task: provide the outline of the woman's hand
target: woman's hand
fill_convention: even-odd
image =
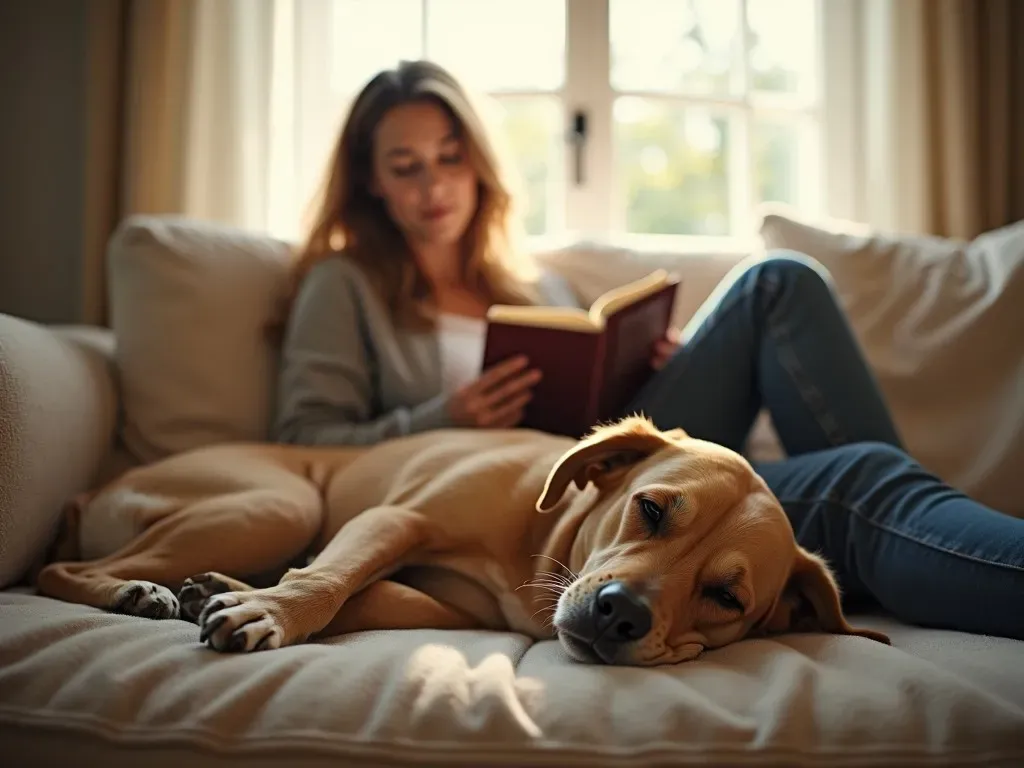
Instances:
[[[660,370],[666,365],[669,360],[681,346],[681,334],[676,328],[669,328],[664,339],[660,339],[655,343],[655,347],[651,362],[652,367],[656,370]]]
[[[484,371],[479,378],[457,391],[451,399],[449,406],[450,415],[458,426],[473,427],[506,428],[515,426],[521,421],[525,407],[532,396],[531,388],[541,379],[541,373],[537,370],[525,370],[529,362],[523,355],[499,363]]]

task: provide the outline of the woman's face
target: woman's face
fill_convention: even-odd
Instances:
[[[417,102],[394,107],[381,120],[374,135],[373,192],[383,200],[390,215],[411,245],[450,245],[458,242],[465,232],[477,208],[477,176],[470,164],[463,141],[456,136],[454,123],[441,107],[432,102]]]

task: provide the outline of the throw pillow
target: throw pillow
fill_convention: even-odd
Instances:
[[[139,461],[148,462],[200,445],[221,441],[265,439],[270,418],[277,362],[276,345],[267,330],[286,294],[290,247],[284,242],[220,225],[164,216],[135,216],[123,222],[109,244],[111,325],[117,339],[116,358],[123,409],[123,442]]]
[[[816,226],[770,210],[763,218],[761,232],[766,248],[792,248],[817,259],[832,273],[839,299],[886,397],[908,452],[929,470],[972,497],[1005,513],[1024,518],[1024,221],[983,234],[969,242],[926,236],[872,234]]]

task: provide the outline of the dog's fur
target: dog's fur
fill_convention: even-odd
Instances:
[[[106,486],[69,504],[58,557],[39,572],[38,589],[43,595],[151,618],[186,618],[200,624],[202,641],[221,652],[270,649],[351,631],[388,628],[481,628],[513,630],[537,638],[557,637],[577,660],[639,665],[679,662],[744,638],[788,631],[819,631],[859,635],[888,643],[884,634],[851,628],[843,615],[835,581],[825,562],[799,546],[780,504],[743,457],[717,445],[690,438],[681,429],[663,433],[636,415],[597,429],[580,441],[524,430],[437,430],[362,448],[234,444],[202,448],[129,471]]]

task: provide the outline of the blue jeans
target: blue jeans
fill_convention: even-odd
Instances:
[[[802,546],[825,557],[836,573],[845,601],[869,599],[904,621],[921,625],[1024,639],[1024,522],[986,507],[944,484],[905,453],[879,388],[836,301],[828,275],[814,261],[796,252],[777,251],[727,280],[694,321],[696,331],[638,395],[627,411],[641,410],[661,428],[683,427],[690,435],[741,451],[759,409],[766,406],[789,458],[754,466],[781,502]]]

